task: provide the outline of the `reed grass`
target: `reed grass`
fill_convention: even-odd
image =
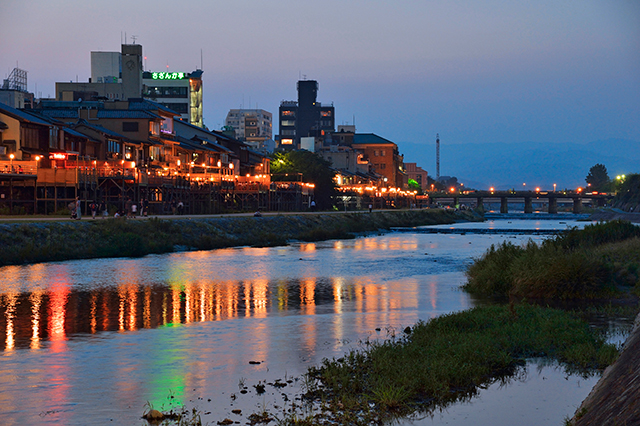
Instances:
[[[463,286],[468,292],[484,296],[563,300],[574,299],[589,299],[610,297],[617,292],[640,286],[640,227],[623,221],[613,221],[586,226],[583,230],[573,229],[545,241],[539,245],[531,241],[522,246],[517,246],[509,242],[505,242],[497,246],[493,246],[467,269],[468,282]]]
[[[340,359],[324,360],[321,366],[309,368],[305,398],[318,402],[322,401],[324,420],[312,424],[378,424],[394,416],[404,415],[417,411],[427,411],[475,395],[479,387],[485,387],[497,381],[506,380],[522,368],[528,358],[543,357],[557,361],[568,371],[588,375],[611,364],[619,354],[616,345],[607,344],[604,338],[591,330],[586,322],[565,311],[523,304],[481,307],[440,317],[416,324],[408,335],[381,342],[369,342],[363,349],[353,350]],[[281,424],[302,424],[285,421]]]

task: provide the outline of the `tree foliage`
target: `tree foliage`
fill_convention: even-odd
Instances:
[[[423,192],[421,187],[419,183],[416,180],[412,179],[408,179],[408,186],[409,190],[413,190],[418,191],[418,194],[422,195]]]
[[[318,209],[325,210],[333,208],[333,199],[336,193],[336,188],[334,180],[335,172],[330,168],[331,164],[320,156],[309,151],[303,150],[297,150],[299,151],[277,152],[272,155],[271,170],[273,175],[272,180],[277,181],[293,181],[298,180],[300,176],[303,182],[315,184],[314,196]]]
[[[611,181],[608,174],[606,167],[602,164],[599,163],[590,168],[589,173],[585,180],[590,186],[593,191],[604,192],[609,192],[611,189]]]

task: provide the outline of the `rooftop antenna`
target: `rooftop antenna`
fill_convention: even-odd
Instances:
[[[201,48],[201,63],[200,70],[204,69],[203,68],[203,51]]]
[[[438,180],[440,176],[440,145],[439,134],[437,134],[436,137],[436,180]]]
[[[132,38],[133,44],[136,44],[136,41],[138,37],[137,35],[132,35]]]

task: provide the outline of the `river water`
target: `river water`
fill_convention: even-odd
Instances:
[[[490,246],[508,239],[514,243],[547,238],[543,235],[480,234],[477,229],[563,229],[585,223],[564,220],[492,220],[484,223],[444,225],[439,228],[462,230],[457,234],[429,234],[421,232],[394,232],[348,240],[292,244],[286,247],[242,248],[154,255],[138,258],[82,260],[0,268],[0,425],[62,424],[66,425],[147,424],[141,418],[146,404],[162,410],[181,405],[200,411],[203,422],[213,424],[226,418],[245,424],[247,415],[266,409],[276,413],[289,405],[301,385],[300,375],[324,358],[337,356],[369,339],[384,338],[417,321],[472,307],[477,303],[458,287],[464,283],[464,269]],[[571,416],[597,379],[566,375],[559,368],[532,361],[519,377],[507,384],[494,384],[469,401],[455,404],[428,416],[404,419],[399,424],[428,425],[562,424],[564,416]],[[289,386],[282,389],[269,385],[278,379]],[[266,383],[266,392],[258,395],[255,386]]]

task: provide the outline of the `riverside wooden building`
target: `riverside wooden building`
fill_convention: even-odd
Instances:
[[[35,109],[22,111],[0,103],[0,214],[47,214],[64,212],[69,203],[79,197],[85,215],[91,202],[106,201],[111,213],[124,208],[127,198],[138,204],[147,199],[150,214],[173,213],[178,202],[184,206],[184,213],[203,214],[234,210],[269,210],[292,211],[307,208],[313,195],[313,186],[299,182],[271,182],[269,158],[253,150],[247,145],[221,132],[211,131],[181,121],[178,114],[154,102],[137,98],[124,101],[59,102],[43,100]]]

